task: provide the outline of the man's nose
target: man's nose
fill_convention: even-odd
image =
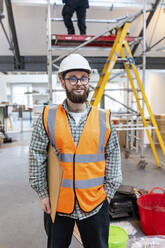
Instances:
[[[75,85],[82,85],[81,80],[82,79],[77,79],[77,84]]]

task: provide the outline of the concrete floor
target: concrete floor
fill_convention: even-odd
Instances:
[[[32,132],[23,132],[25,133],[9,134],[15,141],[10,144],[2,144],[0,147],[0,231],[0,248],[46,248],[46,236],[43,225],[43,216],[38,198],[34,191],[30,187],[28,181],[28,149],[31,133]],[[136,166],[139,160],[139,155],[135,154],[130,155],[129,159],[124,159],[124,154],[122,151],[122,160],[123,184],[134,186],[138,188],[151,189],[156,186],[159,186],[165,189],[165,167],[161,168],[157,168],[152,154],[150,149],[146,149],[145,156],[148,163],[145,169],[141,169]],[[80,248],[82,247],[74,236],[72,240],[71,248]],[[161,161],[165,160],[162,154],[160,153]]]

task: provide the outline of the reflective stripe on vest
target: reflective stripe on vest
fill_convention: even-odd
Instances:
[[[65,111],[60,104],[56,107],[44,112],[49,116],[44,118],[44,124],[49,135],[50,141],[57,149],[59,151],[58,156],[59,160],[64,172],[62,181],[57,211],[66,213],[70,213],[74,210],[75,196],[76,195],[80,206],[84,211],[88,212],[95,208],[105,199],[106,195],[104,189],[105,161],[104,148],[110,135],[110,112],[102,110],[92,107],[81,135],[77,147],[75,145],[71,134],[70,129]]]
[[[75,183],[75,189],[84,189],[98,186],[103,184],[104,182],[104,177],[99,177],[101,178],[96,178],[88,180],[76,180]],[[69,179],[63,179],[62,182],[61,186],[71,188],[73,188],[73,180]]]

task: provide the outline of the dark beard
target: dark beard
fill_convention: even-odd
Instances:
[[[89,88],[85,89],[84,88],[84,92],[83,95],[77,95],[73,93],[73,89],[72,91],[68,91],[67,87],[66,90],[66,94],[68,99],[73,103],[82,103],[86,102],[87,99],[89,94]]]

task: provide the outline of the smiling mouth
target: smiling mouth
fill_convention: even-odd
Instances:
[[[74,92],[84,92],[84,89],[75,89]]]

